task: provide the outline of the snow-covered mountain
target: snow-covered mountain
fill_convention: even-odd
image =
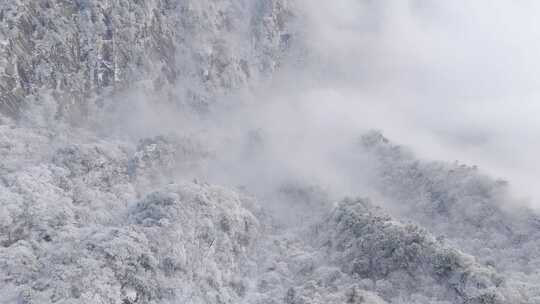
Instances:
[[[311,80],[299,79],[314,72],[320,78],[335,77],[316,64],[321,55],[309,49],[317,33],[310,32],[304,0],[162,0],[140,1],[116,0],[25,0],[0,2],[0,303],[287,303],[447,303],[488,304],[540,303],[540,213],[518,204],[510,191],[511,183],[489,177],[478,168],[454,162],[424,160],[379,132],[331,130],[337,139],[325,141],[326,126],[314,125],[302,114],[304,103],[294,100]],[[289,94],[295,98],[284,107],[280,96]]]
[[[246,85],[249,80],[263,74],[271,73],[279,64],[281,53],[287,46],[290,35],[285,26],[292,13],[286,0],[270,1],[120,1],[99,0],[95,1],[3,1],[0,5],[2,74],[2,112],[16,115],[24,104],[35,102],[44,93],[49,94],[62,105],[58,115],[67,112],[71,115],[84,116],[87,103],[96,102],[115,92],[141,86],[175,100],[184,100],[186,104],[203,110],[217,92]],[[184,83],[181,91],[175,90],[175,85],[179,82]]]

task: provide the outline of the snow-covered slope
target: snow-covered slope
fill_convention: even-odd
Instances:
[[[411,177],[404,164],[407,154],[375,132],[364,136],[362,149],[388,149],[374,154],[377,158],[392,153],[394,158],[381,158],[380,168],[395,167],[389,171],[381,170],[381,191],[401,204],[402,210],[393,218],[365,199],[346,199],[334,206],[313,188],[303,189],[290,185],[282,189],[282,198],[299,205],[290,212],[314,214],[284,226],[264,203],[240,192],[199,182],[175,181],[175,175],[167,172],[173,168],[189,168],[196,159],[191,155],[200,148],[182,139],[150,138],[135,144],[122,141],[104,140],[82,130],[74,129],[61,135],[52,130],[19,126],[5,118],[1,130],[3,144],[0,193],[0,243],[1,292],[5,303],[85,303],[90,302],[113,303],[282,303],[362,303],[362,299],[371,303],[532,303],[536,276],[530,269],[534,263],[538,229],[533,220],[524,223],[514,214],[507,214],[496,205],[502,194],[486,201],[476,199],[447,214],[427,208],[431,204],[446,204],[433,199],[419,200],[395,192],[409,180],[403,176],[395,181],[388,177],[389,172],[399,172]],[[458,183],[444,182],[444,191],[453,193],[454,205],[469,198],[467,183],[484,179],[473,171],[466,171]],[[492,205],[491,220],[484,220],[474,203]],[[448,165],[442,164],[425,172],[439,177]],[[427,180],[414,187],[415,193],[432,184]],[[468,215],[482,218],[469,223]],[[514,246],[519,235],[522,246]],[[416,166],[435,166],[416,162]]]
[[[140,85],[158,93],[166,99],[182,100],[187,105],[203,112],[219,91],[246,85],[249,80],[272,72],[279,64],[282,51],[287,48],[290,37],[286,24],[292,13],[287,2],[282,0],[262,1],[225,0],[215,1],[127,1],[121,0],[71,1],[50,0],[42,1],[25,0],[21,1],[1,1],[0,6],[0,72],[1,80],[0,109],[5,113],[16,115],[25,103],[34,103],[43,98],[42,93],[52,94],[61,107],[57,115],[67,115],[75,121],[85,115],[88,107],[108,95]],[[181,80],[184,84],[181,90],[176,89],[175,84]]]
[[[243,122],[268,116],[278,128],[286,111],[259,105],[267,100],[243,103],[240,92],[254,90],[283,70],[298,68],[292,64],[311,42],[304,43],[301,1],[271,0],[160,0],[144,1],[98,0],[92,1],[1,1],[0,7],[0,303],[255,303],[259,304],[350,303],[438,303],[489,304],[540,303],[539,287],[540,213],[514,204],[508,182],[492,179],[477,168],[454,163],[424,161],[404,147],[393,143],[378,132],[354,133],[353,144],[326,148],[331,156],[347,164],[337,169],[355,193],[372,198],[350,198],[325,184],[296,173],[306,162],[315,167],[325,158],[311,157],[313,144],[285,146],[276,138],[285,133]],[[330,175],[322,164],[319,170],[302,171]],[[282,162],[283,149],[295,157]],[[294,142],[309,142],[310,138],[296,136]],[[212,185],[205,180],[217,180],[225,185]],[[301,147],[308,151],[289,151]]]
[[[67,144],[44,156],[45,161],[35,160],[27,162],[18,158],[19,163],[12,163],[13,168],[3,168],[1,189],[0,272],[2,301],[6,303],[88,302],[101,303],[132,303],[188,301],[192,303],[223,302],[237,302],[245,293],[248,283],[243,275],[250,264],[250,253],[259,233],[259,223],[252,213],[246,209],[248,199],[233,191],[218,187],[194,183],[168,184],[147,193],[140,193],[137,183],[152,176],[150,166],[133,171],[129,169],[135,159],[141,159],[137,151],[131,153],[122,143],[100,142],[83,144]],[[4,143],[9,145],[9,140],[27,144],[41,138],[42,134],[32,134],[32,130],[3,129]],[[19,131],[34,135],[27,138],[17,136]],[[4,161],[13,155],[4,152]]]

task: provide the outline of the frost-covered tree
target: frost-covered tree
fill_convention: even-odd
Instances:
[[[280,0],[264,1],[222,0],[200,1],[161,0],[143,1],[109,0],[85,1],[41,0],[21,0],[0,2],[0,109],[4,114],[19,115],[22,106],[41,102],[50,94],[59,105],[57,115],[66,117],[76,122],[85,116],[89,108],[102,104],[105,96],[137,86],[147,88],[176,102],[182,102],[198,111],[204,111],[215,95],[222,91],[246,85],[248,80],[270,73],[280,62],[281,55],[292,35],[287,27],[292,12],[287,1]],[[181,90],[176,89],[178,81],[182,83]]]

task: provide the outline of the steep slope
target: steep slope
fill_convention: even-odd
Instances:
[[[279,125],[288,107],[257,107],[263,102],[253,101],[254,112],[241,102],[230,102],[243,91],[271,80],[304,37],[297,31],[302,2],[283,0],[161,0],[139,1],[115,0],[24,0],[0,2],[0,303],[248,303],[267,304],[342,303],[489,304],[540,303],[540,258],[540,214],[527,208],[513,205],[508,183],[485,176],[477,168],[454,163],[421,161],[405,148],[392,143],[379,132],[365,133],[351,150],[340,151],[325,141],[324,157],[309,157],[315,148],[301,131],[284,141],[279,138],[303,122],[302,117],[293,117],[294,125]],[[323,182],[333,180],[359,186],[352,193],[373,195],[373,200],[344,198],[349,193],[330,193]],[[279,132],[242,121],[248,116],[268,116]],[[217,176],[229,187],[211,185],[203,181]],[[302,165],[317,166],[328,157],[333,159],[316,170],[302,170]],[[309,179],[294,170],[332,177]],[[137,99],[143,99],[144,106],[138,109]],[[306,150],[294,153],[297,146]]]
[[[17,115],[25,104],[35,104],[50,94],[59,105],[58,114],[76,121],[84,117],[89,107],[102,103],[105,96],[139,85],[158,93],[164,98],[203,111],[220,91],[245,86],[249,79],[272,72],[280,62],[281,53],[287,46],[291,35],[285,26],[292,13],[286,1],[241,1],[216,0],[210,1],[157,0],[147,1],[101,0],[95,1],[24,0],[20,1],[1,1],[0,6],[0,109],[4,114]],[[174,85],[182,81],[182,90],[178,91]]]
[[[416,159],[413,154],[404,147],[393,144],[378,132],[372,132],[362,137],[361,152],[369,154],[374,163],[373,185],[388,201],[400,217],[414,220],[434,233],[446,238],[448,242],[479,258],[481,262],[517,278],[516,288],[536,293],[530,284],[539,280],[537,271],[532,271],[540,262],[536,253],[540,245],[540,217],[538,213],[524,206],[516,207],[512,197],[508,191],[508,183],[501,180],[495,180],[481,173],[478,168],[457,163],[427,162]]]

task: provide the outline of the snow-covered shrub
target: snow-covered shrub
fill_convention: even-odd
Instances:
[[[533,251],[524,248],[537,248],[540,244],[540,230],[537,225],[538,213],[523,206],[511,209],[503,207],[514,203],[508,191],[508,183],[493,179],[481,173],[476,167],[463,165],[458,163],[424,162],[417,159],[406,148],[393,144],[378,132],[373,131],[363,136],[361,153],[367,153],[374,164],[373,185],[392,205],[390,209],[396,216],[413,220],[437,235],[445,237],[464,251],[479,257],[485,263],[491,264],[500,270],[511,269],[527,269],[532,260],[538,260]],[[516,243],[517,244],[525,250],[515,250]]]
[[[503,279],[492,269],[479,265],[474,258],[445,245],[421,228],[412,224],[403,224],[394,220],[364,199],[346,199],[340,203],[325,222],[317,226],[315,230],[319,245],[326,251],[330,260],[340,266],[344,272],[360,279],[369,279],[376,280],[376,290],[383,298],[388,299],[419,293],[431,298],[450,301],[454,303],[512,303],[505,293],[506,289]]]

